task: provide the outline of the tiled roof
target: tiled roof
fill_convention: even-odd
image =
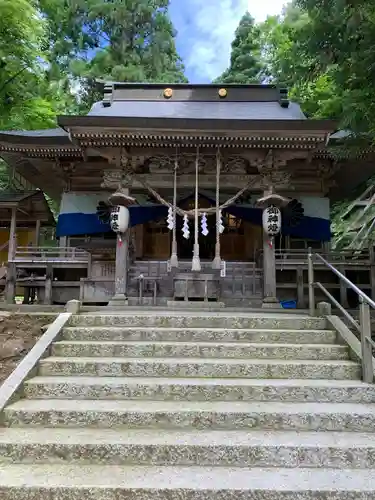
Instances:
[[[146,101],[137,100],[133,101],[114,101],[111,106],[104,106],[102,101],[95,103],[87,116],[108,117],[141,118],[176,118],[197,120],[201,119],[224,120],[297,120],[306,119],[298,104],[294,103],[290,103],[288,107],[282,107],[279,102],[274,101],[268,102],[255,102],[249,101],[241,102],[229,101],[223,102],[219,101],[215,102],[211,101],[207,102],[201,101],[163,101],[159,100],[151,101]]]

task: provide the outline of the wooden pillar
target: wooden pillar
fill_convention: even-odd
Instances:
[[[8,251],[8,257],[7,270],[5,291],[6,301],[9,305],[15,302],[16,285],[16,280],[17,274],[16,265],[14,261],[15,256],[16,252],[17,243],[16,234],[16,220],[17,208],[12,206],[11,212],[11,216],[9,236]]]
[[[276,262],[274,244],[271,244],[271,238],[263,230],[263,262],[264,284],[264,294],[263,307],[281,307],[277,299],[276,270]]]
[[[370,278],[371,296],[372,300],[375,300],[375,256],[374,247],[371,243],[369,249],[370,270]]]
[[[39,220],[36,221],[35,232],[35,237],[34,244],[37,248],[39,246],[40,240],[40,235],[41,221]]]
[[[128,305],[128,300],[127,293],[128,283],[129,237],[129,230],[124,234],[126,235],[117,236],[116,247],[115,277],[115,293],[108,305],[124,306]]]
[[[47,265],[46,273],[45,288],[44,305],[48,305],[52,304],[52,291],[53,273],[53,269],[51,265]]]
[[[15,302],[16,282],[17,271],[16,270],[16,264],[13,262],[8,262],[7,266],[6,285],[5,291],[6,303],[8,304],[12,304]]]
[[[142,259],[143,257],[144,236],[144,224],[140,224],[136,226],[135,227],[135,237],[136,245],[135,243],[136,249],[136,258],[138,259]]]
[[[61,236],[59,239],[59,245],[60,251],[59,253],[60,257],[66,257],[66,250],[65,250],[67,247],[67,236]]]
[[[67,244],[67,236],[63,236],[59,238],[59,247],[62,248],[66,248]]]
[[[24,289],[24,295],[23,304],[29,304],[30,302],[30,294],[31,288],[29,286],[25,286]]]
[[[340,278],[340,302],[342,306],[346,309],[349,307],[347,296],[347,287],[346,283],[342,280]],[[344,265],[341,269],[339,267],[339,271],[345,276],[346,274]]]
[[[87,277],[90,278],[91,278],[92,272],[92,254],[90,253],[88,253],[87,271]]]
[[[324,254],[328,254],[330,252],[331,246],[331,242],[329,241],[325,241],[324,243],[323,241],[322,249]]]
[[[194,272],[201,272],[201,265],[199,251],[199,217],[198,206],[199,172],[199,148],[197,148],[196,158],[195,163],[195,205],[194,228],[194,243],[193,247],[192,270]]]
[[[9,234],[8,255],[8,261],[12,261],[14,259],[16,251],[17,244],[16,233],[16,220],[17,208],[13,206],[11,213],[10,231]]]
[[[299,308],[304,308],[305,306],[304,286],[303,273],[303,268],[298,266],[296,271],[297,273],[297,304]]]

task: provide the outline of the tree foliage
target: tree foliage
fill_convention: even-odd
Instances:
[[[257,81],[277,83],[288,87],[292,98],[300,103],[305,113],[311,117],[339,119],[341,128],[349,128],[356,134],[368,133],[375,138],[375,100],[373,90],[373,82],[375,78],[375,52],[372,47],[375,36],[375,3],[371,0],[358,0],[352,3],[345,0],[293,0],[284,9],[282,15],[269,17],[266,21],[257,25],[248,14],[241,20],[233,41],[230,66],[218,80],[224,83],[252,83]],[[243,61],[246,71],[240,66]]]
[[[135,82],[181,82],[186,80],[182,63],[175,46],[175,32],[168,13],[169,0],[0,0],[0,130],[21,129],[42,129],[56,126],[56,116],[60,114],[75,114],[84,112],[102,96],[96,92],[95,79]],[[3,167],[0,172],[0,185],[10,184]]]
[[[263,66],[261,59],[260,30],[256,24],[253,17],[247,11],[240,21],[238,28],[236,30],[234,39],[232,43],[232,48],[229,68],[220,76],[214,82],[226,84],[234,83],[238,84],[255,83],[260,83],[262,78]]]
[[[74,113],[87,109],[98,96],[94,82],[96,78],[111,80],[135,82],[186,82],[182,62],[175,48],[175,32],[168,14],[169,0],[0,0],[0,129],[35,129],[55,126],[55,115]]]
[[[52,79],[58,77],[65,80],[67,87],[75,85],[78,95],[85,106],[89,106],[97,97],[94,83],[95,79],[100,79],[127,82],[181,82],[186,81],[183,64],[177,53],[174,39],[176,34],[168,14],[169,0],[39,0],[41,8],[47,20],[49,36],[49,49],[52,61],[50,75]]]
[[[306,39],[311,28],[311,20],[307,11],[302,9],[293,1],[284,10],[283,15],[270,17],[260,26],[262,43],[262,56],[264,60],[266,81],[284,85],[288,88],[292,99],[300,103],[307,116],[321,118],[327,117],[334,118],[340,116],[342,109],[340,94],[335,84],[332,72],[332,67],[327,67],[322,71],[316,71],[316,54],[310,54],[306,49]]]
[[[342,126],[352,129],[357,133],[369,132],[375,137],[375,101],[373,91],[373,83],[375,76],[375,53],[373,49],[373,42],[375,35],[375,3],[371,0],[359,0],[355,2],[343,0],[297,0],[298,5],[308,13],[310,21],[309,29],[305,34],[303,51],[314,59],[314,71],[318,74],[330,71],[333,82],[340,95],[342,102],[342,111],[341,116]]]
[[[35,128],[49,126],[54,123],[53,105],[48,99],[44,97],[45,87],[43,66],[45,62],[43,50],[43,45],[45,34],[44,29],[45,25],[33,3],[28,0],[0,0],[0,101],[0,129]]]

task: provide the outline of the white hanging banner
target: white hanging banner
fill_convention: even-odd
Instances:
[[[183,236],[185,239],[189,239],[190,235],[189,224],[188,217],[185,213],[183,221],[183,225],[182,230]]]
[[[130,217],[128,208],[124,206],[116,206],[111,210],[110,219],[110,225],[112,230],[117,233],[125,233],[129,227],[129,223]]]
[[[203,213],[201,219],[201,231],[204,236],[207,236],[209,232],[207,224],[207,214],[205,213]]]
[[[264,210],[262,216],[263,230],[270,236],[275,236],[280,232],[281,228],[281,213],[279,209],[275,206],[271,205]]]
[[[220,209],[219,214],[219,218],[217,222],[218,226],[219,234],[221,234],[223,233],[225,228],[223,223],[223,219],[222,212]]]
[[[173,230],[174,228],[174,223],[175,225],[174,219],[174,215],[173,211],[172,206],[169,206],[168,211],[167,222],[167,226],[169,230]]]

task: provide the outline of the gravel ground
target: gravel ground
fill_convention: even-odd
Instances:
[[[48,317],[41,315],[31,315],[1,313],[0,318],[0,384],[5,380],[14,369],[20,361],[31,349],[44,332],[42,328],[52,322],[54,318]]]

